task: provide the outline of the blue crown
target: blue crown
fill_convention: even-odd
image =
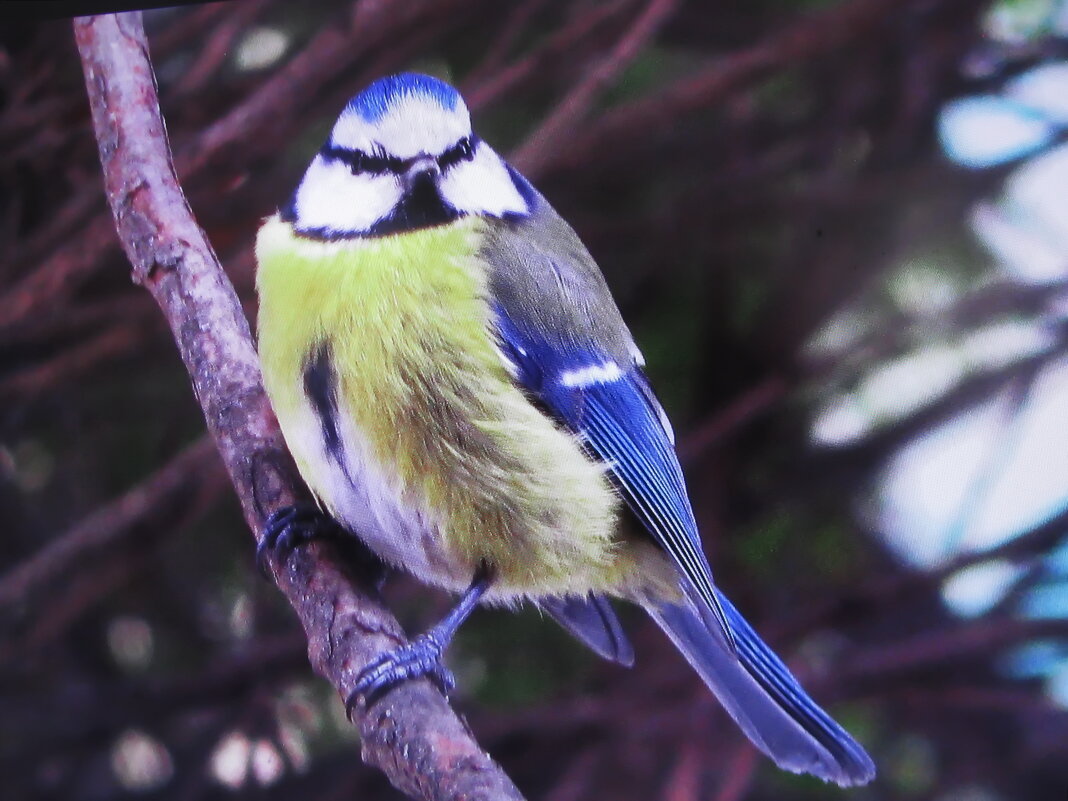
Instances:
[[[402,73],[377,80],[349,101],[347,108],[358,114],[365,120],[372,123],[377,122],[399,98],[418,94],[432,99],[445,110],[452,111],[461,99],[456,89],[441,80],[426,75],[415,73]]]

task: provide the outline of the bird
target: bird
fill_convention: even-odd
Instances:
[[[673,429],[644,372],[644,360],[595,261],[576,233],[531,183],[473,131],[469,110],[457,89],[432,75],[402,73],[377,79],[348,101],[289,198],[261,225],[256,238],[257,333],[263,383],[294,461],[317,503],[283,508],[269,518],[259,551],[282,557],[316,536],[354,537],[383,564],[461,597],[439,624],[376,659],[359,675],[349,705],[425,675],[447,691],[455,682],[441,658],[455,632],[478,605],[534,604],[602,658],[630,666],[635,654],[610,599],[637,603],[659,625],[753,744],[781,768],[845,786],[869,783],[876,769],[867,752],[811,698],[713,581],[674,446]]]

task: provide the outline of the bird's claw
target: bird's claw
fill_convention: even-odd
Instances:
[[[346,710],[350,718],[356,705],[362,700],[369,703],[400,683],[423,676],[430,678],[446,697],[456,683],[452,672],[441,663],[444,644],[430,631],[415,638],[410,642],[382,655],[363,670],[346,702]]]
[[[337,530],[337,524],[327,515],[316,506],[309,504],[295,504],[278,509],[268,517],[264,527],[264,532],[256,550],[256,559],[258,567],[265,576],[270,578],[269,557],[272,551],[279,562],[284,563],[296,547],[318,538],[333,536]]]

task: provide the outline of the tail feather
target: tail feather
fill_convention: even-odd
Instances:
[[[782,768],[797,773],[807,773],[842,786],[868,783],[875,775],[874,763],[862,747],[807,695],[785,665],[759,637],[730,601],[720,593],[721,603],[733,631],[737,647],[736,653],[731,653],[689,604],[646,605],[646,609],[680,650],[752,742]]]
[[[542,598],[539,605],[570,633],[589,647],[603,658],[628,667],[634,665],[634,650],[609,601],[604,596],[591,593],[583,597],[574,596]]]

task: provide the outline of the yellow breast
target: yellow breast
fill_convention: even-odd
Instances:
[[[576,440],[533,406],[511,379],[494,339],[485,263],[478,256],[481,222],[471,219],[391,237],[322,242],[296,236],[289,225],[272,216],[261,229],[257,242],[260,352],[265,384],[289,445],[308,484],[332,512],[386,559],[427,581],[458,590],[466,586],[481,559],[497,568],[497,598],[609,589],[619,583],[618,501],[601,467],[586,456]],[[323,364],[320,385],[309,381],[309,368]]]

